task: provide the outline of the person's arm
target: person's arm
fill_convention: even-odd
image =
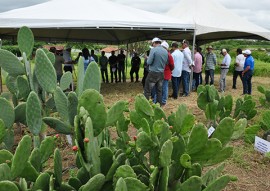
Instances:
[[[150,54],[147,60],[147,65],[152,65],[153,64],[155,51],[152,49],[150,52]]]
[[[217,63],[217,58],[215,54],[213,54],[213,59],[215,66]]]
[[[173,58],[171,54],[168,54],[168,61],[169,67],[171,71],[174,69],[174,62]]]
[[[242,73],[242,76],[248,71],[250,70],[250,66],[251,64],[250,60],[246,60],[245,62],[247,63],[245,63],[247,66]]]

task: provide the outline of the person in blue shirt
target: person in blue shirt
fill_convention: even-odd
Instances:
[[[243,54],[246,58],[244,65],[244,71],[242,72],[243,80],[243,94],[249,94],[251,95],[252,90],[252,86],[251,81],[254,71],[254,59],[251,55],[251,51],[247,49],[248,50],[246,50],[242,52]]]

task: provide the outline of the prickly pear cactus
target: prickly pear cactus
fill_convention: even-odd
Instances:
[[[21,27],[18,33],[18,38],[17,36],[18,44],[19,48],[22,54],[25,53],[28,58],[32,53],[34,45],[34,36],[32,32],[28,27],[24,26],[22,27]]]

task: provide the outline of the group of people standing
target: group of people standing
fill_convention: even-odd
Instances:
[[[145,69],[143,82],[144,88],[144,94],[147,99],[152,98],[156,102],[160,103],[161,106],[165,105],[168,97],[168,82],[171,78],[172,86],[172,94],[170,97],[177,99],[179,94],[179,87],[182,80],[183,90],[182,96],[184,97],[189,96],[190,90],[190,81],[193,80],[194,87],[195,91],[199,85],[202,84],[202,68],[205,63],[205,84],[209,84],[209,77],[210,79],[210,85],[214,84],[214,76],[216,65],[220,66],[219,92],[224,92],[226,88],[226,77],[230,67],[231,61],[231,57],[226,49],[222,49],[220,53],[223,57],[222,62],[218,64],[216,55],[213,51],[213,46],[207,46],[207,52],[205,56],[201,53],[201,47],[195,47],[194,55],[192,61],[192,55],[190,50],[188,41],[184,40],[181,43],[182,50],[180,51],[178,43],[174,42],[171,46],[171,50],[169,50],[169,46],[167,42],[163,41],[156,37],[152,41],[152,48],[149,54],[145,59]],[[254,70],[254,60],[251,55],[251,51],[249,50],[242,51],[241,49],[237,49],[236,63],[234,64],[233,83],[233,89],[236,89],[236,84],[237,78],[239,75],[243,85],[243,94],[251,94],[252,88],[251,81]],[[189,79],[192,71],[193,79]]]

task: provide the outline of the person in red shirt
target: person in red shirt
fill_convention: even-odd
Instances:
[[[172,56],[169,51],[169,46],[167,42],[165,41],[164,40],[161,44],[161,46],[167,50],[168,52],[168,62],[165,67],[164,72],[164,77],[162,89],[162,105],[164,106],[166,104],[168,97],[168,83],[171,78],[172,71],[174,68],[174,61]]]

